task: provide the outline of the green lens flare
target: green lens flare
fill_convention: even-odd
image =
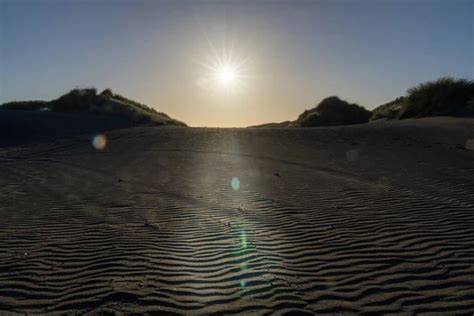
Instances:
[[[240,186],[240,180],[236,177],[232,177],[231,182],[231,186],[234,191],[235,191],[239,190]]]
[[[243,249],[247,249],[247,245],[248,245],[246,233],[247,232],[243,231],[242,230],[240,238],[241,240],[241,245]]]

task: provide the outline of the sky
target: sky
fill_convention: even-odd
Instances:
[[[315,106],[325,97],[335,95],[370,109],[405,94],[407,89],[419,83],[445,76],[474,79],[474,0],[416,1],[412,0],[242,1],[61,0],[0,0],[0,103],[16,100],[51,100],[76,87],[95,87],[99,90],[110,88],[115,92],[155,108],[192,126],[237,127],[296,119],[301,112]]]

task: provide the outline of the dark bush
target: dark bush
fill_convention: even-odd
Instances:
[[[322,100],[317,107],[311,110],[307,110],[300,115],[297,120],[298,125],[303,127],[318,126],[323,126],[346,125],[367,123],[372,114],[372,113],[364,108],[356,104],[352,104],[340,99],[336,95]]]
[[[88,89],[74,89],[67,93],[57,99],[50,102],[52,110],[58,112],[87,112],[92,104],[96,103],[97,97],[97,90],[94,88],[90,88]]]
[[[114,96],[114,95],[111,89],[109,88],[108,88],[104,90],[100,93],[101,96],[110,98]]]
[[[474,81],[463,79],[456,79],[449,77],[445,77],[437,80],[420,84],[417,86],[408,90],[408,95],[401,109],[400,118],[426,117],[431,116],[474,116],[474,110],[471,101],[474,97]]]

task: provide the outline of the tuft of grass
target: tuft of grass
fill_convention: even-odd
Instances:
[[[104,97],[109,97],[109,98],[114,96],[114,95],[111,89],[110,88],[106,88],[108,89],[103,90],[100,95]]]

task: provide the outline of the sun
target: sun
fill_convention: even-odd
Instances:
[[[196,82],[199,87],[208,90],[213,95],[218,95],[219,93],[223,93],[228,96],[231,95],[235,95],[242,91],[243,87],[248,85],[248,58],[243,58],[232,49],[223,49],[221,52],[216,49],[212,49],[210,54],[206,55],[203,62],[198,63],[203,67],[202,72],[199,76]]]
[[[221,84],[226,86],[230,85],[236,81],[237,77],[237,73],[235,68],[231,65],[223,65],[218,67],[215,71],[216,73],[215,72],[216,81]]]
[[[227,93],[232,92],[236,92],[242,84],[243,80],[242,67],[240,67],[239,63],[229,59],[218,59],[209,67],[211,71],[210,76],[210,80],[214,90],[218,91],[222,91]]]

